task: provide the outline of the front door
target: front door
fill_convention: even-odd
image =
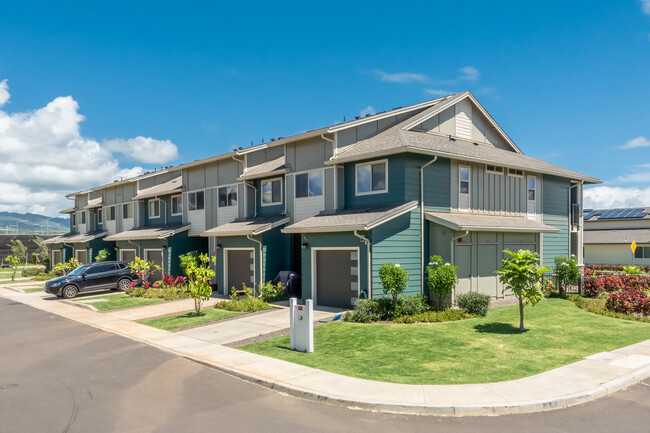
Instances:
[[[229,293],[233,287],[237,290],[242,290],[242,284],[252,288],[255,283],[255,254],[253,249],[244,249],[242,250],[226,250],[227,260],[226,291]]]
[[[471,265],[472,251],[472,245],[461,244],[456,244],[454,247],[454,264],[459,267],[457,273],[459,280],[455,290],[456,295],[470,292],[472,288],[472,269]]]
[[[136,254],[136,250],[120,250],[120,260],[129,263],[135,261]]]
[[[358,296],[359,269],[358,254],[357,250],[346,250],[318,250],[315,252],[316,294],[317,305],[343,308],[350,308],[354,303]]]
[[[163,270],[163,265],[162,250],[145,250],[145,260],[153,262],[155,265],[159,266],[161,270],[152,270],[149,275],[149,281],[153,283],[153,282],[158,281],[162,279]]]
[[[85,249],[81,249],[79,250],[75,250],[75,257],[81,264],[85,264],[88,263],[88,255],[86,250]]]

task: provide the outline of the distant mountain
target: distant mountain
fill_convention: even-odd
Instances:
[[[23,214],[10,212],[0,212],[0,234],[48,234],[65,233],[69,232],[69,218],[53,217],[49,217],[42,215],[27,213]]]

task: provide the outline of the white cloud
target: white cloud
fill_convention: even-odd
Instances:
[[[360,115],[363,116],[367,115],[368,114],[375,114],[376,112],[375,108],[369,105],[360,111]]]
[[[0,81],[0,106],[2,106],[8,101],[10,97],[9,90],[7,82],[7,79]]]
[[[650,140],[649,140],[642,136],[640,136],[630,140],[624,145],[618,146],[619,149],[629,149],[643,147],[650,147]]]
[[[462,68],[461,67],[460,71],[462,74],[458,79],[460,80],[475,81],[479,78],[480,72],[475,68],[471,66],[467,66]]]
[[[457,92],[455,92],[442,89],[437,89],[425,88],[424,91],[427,95],[428,94],[436,96],[444,96],[452,94]]]
[[[644,13],[650,15],[650,0],[641,0],[642,9]]]
[[[585,188],[584,193],[584,208],[613,208],[650,206],[650,187],[642,188],[628,187],[630,188],[619,187],[598,186],[590,188]]]
[[[158,164],[167,162],[178,158],[178,150],[176,145],[169,140],[157,140],[150,137],[145,137],[139,136],[131,139],[124,139],[118,138],[105,141],[104,145],[106,149],[112,152],[120,152],[138,161],[151,164]]]
[[[64,198],[65,194],[97,185],[108,183],[115,179],[141,174],[145,171],[142,167],[127,168],[121,167],[118,161],[107,147],[92,139],[82,136],[79,124],[85,119],[78,111],[78,103],[70,96],[56,98],[45,106],[29,112],[10,113],[0,110],[0,191],[0,210],[20,212],[37,212],[55,216],[62,209],[70,206],[70,201]],[[172,142],[138,138],[123,141],[131,145],[127,148],[133,156],[146,161],[162,161],[162,156],[170,157],[178,154]],[[9,99],[8,87],[5,80],[0,83],[0,101]],[[156,155],[143,155],[143,152],[156,152]]]
[[[379,70],[374,70],[373,73],[377,75],[381,81],[387,82],[400,83],[419,82],[424,83],[429,81],[429,77],[423,74],[406,72],[393,73],[389,73]]]

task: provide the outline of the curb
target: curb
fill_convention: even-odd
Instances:
[[[89,304],[62,299],[60,302],[70,305],[72,305],[81,308],[87,309],[94,312],[99,312],[96,308]],[[89,326],[93,326],[95,325],[91,325]]]

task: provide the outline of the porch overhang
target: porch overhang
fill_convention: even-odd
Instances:
[[[235,221],[218,226],[201,233],[201,236],[206,237],[226,237],[239,236],[256,235],[260,234],[289,222],[290,218],[283,215],[277,216],[253,218],[240,221]]]
[[[561,230],[523,217],[502,216],[494,215],[480,215],[464,213],[425,212],[425,219],[456,231],[485,232],[516,232],[539,233],[557,233]]]
[[[140,200],[162,196],[176,194],[181,194],[184,190],[182,183],[182,178],[183,177],[179,176],[175,178],[164,183],[140,190],[138,192],[133,198],[135,200]]]
[[[166,225],[168,226],[149,227],[134,229],[108,236],[104,239],[107,241],[129,241],[148,240],[165,239],[173,236],[177,234],[190,229],[190,225]]]
[[[44,244],[49,245],[53,244],[66,243],[84,243],[107,235],[106,231],[98,232],[82,234],[71,234],[54,237],[48,239],[44,241]]]

